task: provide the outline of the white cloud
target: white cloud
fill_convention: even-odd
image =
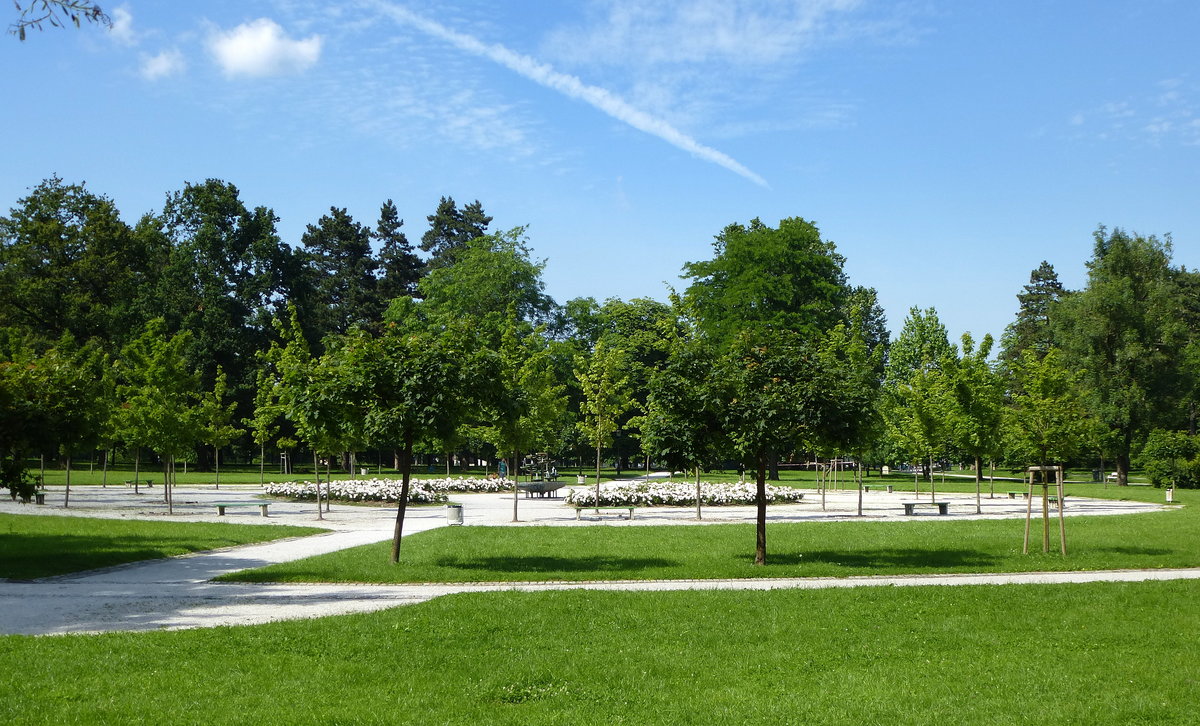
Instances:
[[[768,186],[763,178],[723,152],[702,144],[664,120],[635,107],[617,95],[605,89],[587,84],[575,76],[559,72],[551,66],[528,56],[517,53],[500,44],[488,44],[474,37],[452,30],[444,25],[415,14],[405,8],[386,2],[375,2],[378,8],[398,22],[416,28],[426,34],[451,44],[463,51],[486,58],[538,84],[556,91],[570,98],[581,101],[634,128],[659,138],[699,158],[716,164],[763,186]]]
[[[302,71],[314,65],[320,57],[322,42],[321,36],[315,34],[305,39],[291,39],[278,24],[267,18],[261,18],[225,31],[217,31],[209,38],[209,50],[227,76],[244,76],[261,77]]]
[[[133,28],[133,17],[127,5],[120,5],[112,13],[111,18],[112,22],[109,32],[112,39],[122,45],[131,46],[137,44],[137,38]]]
[[[143,55],[140,62],[139,73],[147,80],[157,80],[179,74],[187,67],[182,53],[176,49],[169,49],[152,56]]]

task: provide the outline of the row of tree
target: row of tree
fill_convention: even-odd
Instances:
[[[163,210],[126,226],[110,199],[50,178],[0,220],[0,425],[5,482],[19,482],[26,456],[57,453],[65,459],[95,449],[153,453],[168,472],[173,459],[202,453],[201,464],[219,471],[221,451],[263,462],[279,451],[301,452],[353,468],[355,451],[394,451],[406,484],[415,454],[466,452],[491,460],[544,451],[555,457],[609,454],[619,468],[635,457],[675,470],[701,470],[734,460],[753,469],[759,492],[757,561],[765,561],[765,483],[776,463],[848,454],[875,465],[959,461],[1015,464],[1112,460],[1123,484],[1136,451],[1171,452],[1175,480],[1193,464],[1200,331],[1196,273],[1172,265],[1170,242],[1099,230],[1085,290],[1065,292],[1046,263],[1035,271],[994,361],[991,336],[952,345],[934,310],[913,310],[893,343],[873,290],[849,284],[837,249],[803,218],[730,225],[716,237],[711,259],[685,265],[686,289],[668,301],[575,298],[560,306],[543,292],[542,262],[532,259],[523,228],[490,234],[482,205],[441,200],[417,249],[407,242],[394,203],[387,201],[373,230],[336,208],[309,227],[295,248],[279,240],[269,208],[246,209],[233,186],[213,179],[168,195]]]

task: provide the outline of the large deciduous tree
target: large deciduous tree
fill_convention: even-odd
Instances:
[[[1153,427],[1169,428],[1181,415],[1178,404],[1182,381],[1179,355],[1189,336],[1182,317],[1178,271],[1172,265],[1171,240],[1131,235],[1117,228],[1110,232],[1102,227],[1095,233],[1093,258],[1088,262],[1087,288],[1064,299],[1059,305],[1058,333],[1068,358],[1080,371],[1090,410],[1111,430],[1119,485],[1126,485],[1133,448]]]
[[[158,277],[154,262],[160,256],[148,247],[146,237],[136,234],[121,219],[113,201],[91,192],[82,184],[66,184],[56,176],[39,183],[5,218],[0,216],[0,300],[0,326],[14,326],[50,346],[66,332],[81,343],[97,338],[114,354],[144,324],[142,299]]]
[[[766,563],[766,466],[780,453],[793,450],[801,441],[816,439],[838,403],[821,393],[819,381],[829,373],[821,370],[820,344],[827,332],[846,319],[846,303],[850,296],[840,256],[832,243],[822,239],[816,225],[799,218],[788,218],[773,229],[755,218],[749,225],[729,225],[715,238],[713,259],[685,264],[684,276],[692,280],[682,299],[694,313],[699,332],[717,351],[716,397],[724,432],[738,452],[756,468],[757,497],[756,564]]]

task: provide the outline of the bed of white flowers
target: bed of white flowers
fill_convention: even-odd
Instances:
[[[692,506],[696,505],[696,487],[695,482],[664,481],[633,482],[611,485],[601,489],[599,502],[596,501],[596,492],[594,488],[573,490],[564,500],[568,506]],[[753,483],[734,484],[701,482],[700,488],[701,504],[712,506],[751,505],[755,503],[756,487]],[[768,503],[792,503],[800,501],[804,496],[803,492],[792,488],[767,485],[766,490]]]
[[[471,493],[511,491],[512,481],[505,479],[455,477],[438,479],[410,479],[409,503],[423,504],[443,503],[447,501],[449,492]],[[348,501],[398,501],[402,485],[402,479],[382,478],[333,480],[329,484],[328,494],[331,498]],[[270,495],[302,500],[316,500],[316,484],[310,481],[303,482],[267,483],[264,490]],[[322,496],[326,492],[324,483],[322,483]]]

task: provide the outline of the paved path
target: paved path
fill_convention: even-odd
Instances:
[[[133,564],[30,582],[0,582],[0,633],[45,634],[172,629],[248,624],[375,610],[428,600],[448,593],[585,589],[640,591],[734,589],[753,590],[843,587],[1088,582],[1200,578],[1200,569],[1134,571],[1027,573],[722,580],[562,582],[407,585],[275,585],[212,583],[211,578],[228,572],[285,562],[390,538],[394,519],[393,508],[336,506],[323,522],[315,521],[315,504],[272,503],[272,516],[265,520],[250,511],[218,518],[211,502],[251,498],[257,487],[176,490],[176,521],[228,521],[251,524],[309,524],[331,528],[329,533]],[[559,500],[521,498],[517,503],[522,525],[585,526],[638,526],[650,524],[703,524],[753,520],[753,507],[707,509],[704,522],[696,522],[693,511],[674,508],[640,509],[634,521],[591,515],[578,522]],[[153,495],[146,499],[118,489],[99,490],[91,487],[73,490],[71,509],[0,504],[0,511],[136,518],[162,518],[161,505]],[[1025,502],[1005,499],[985,500],[985,513],[974,514],[974,498],[951,494],[953,517],[901,517],[900,494],[871,493],[865,497],[864,519],[933,519],[1022,517]],[[818,502],[771,507],[771,521],[858,520],[856,492],[831,492],[822,511]],[[506,495],[463,495],[454,498],[463,503],[467,525],[512,524],[512,499]],[[1067,513],[1099,515],[1162,509],[1156,505],[1104,500],[1070,499]],[[405,531],[409,535],[446,524],[442,508],[411,508],[406,518]]]

